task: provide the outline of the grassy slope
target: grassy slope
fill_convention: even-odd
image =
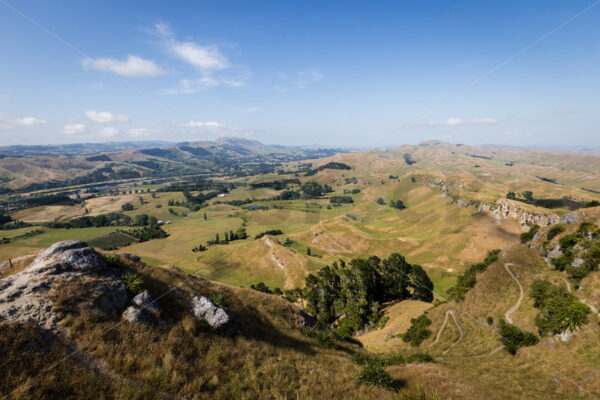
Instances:
[[[563,343],[557,338],[542,338],[538,345],[520,349],[516,356],[511,356],[505,350],[497,351],[500,344],[497,323],[519,298],[519,288],[504,267],[504,263],[515,263],[510,268],[523,286],[525,296],[520,306],[512,315],[515,324],[523,329],[538,332],[532,320],[537,312],[528,294],[529,288],[534,279],[546,279],[558,285],[563,284],[563,274],[548,268],[539,255],[539,251],[522,245],[515,245],[503,251],[498,262],[493,263],[484,273],[478,275],[476,286],[468,292],[464,302],[443,304],[428,311],[427,315],[432,321],[431,329],[432,335],[418,348],[429,352],[442,363],[439,367],[468,381],[478,382],[489,390],[485,397],[496,398],[591,398],[589,393],[600,394],[600,375],[597,366],[600,361],[600,352],[597,347],[597,338],[600,333],[597,316],[591,315],[588,324],[578,331],[568,343]],[[362,340],[370,350],[388,352],[407,352],[411,347],[400,339],[386,340],[385,344],[369,343],[368,336]],[[454,311],[464,331],[464,338],[451,348],[459,338],[458,328],[450,319],[436,344],[435,339],[449,309]],[[403,333],[407,326],[392,319],[391,323],[399,327],[385,333],[392,334]],[[414,371],[414,379],[430,382],[426,371]],[[434,385],[440,395],[452,395],[451,388],[447,391]],[[489,327],[486,320],[490,315],[495,323]],[[596,281],[599,272],[590,275]],[[402,315],[399,319],[402,323],[408,316]],[[376,336],[378,332],[373,332],[369,335]],[[476,395],[468,398],[481,398]]]
[[[164,398],[180,397],[204,399],[255,398],[327,398],[388,399],[397,398],[398,394],[381,389],[354,385],[353,378],[360,369],[351,362],[351,355],[360,348],[350,343],[340,343],[334,348],[327,348],[301,334],[298,314],[294,306],[280,298],[246,289],[212,283],[202,279],[194,278],[173,267],[154,267],[124,260],[128,268],[141,275],[148,290],[156,296],[166,292],[170,284],[176,284],[184,293],[170,292],[158,300],[162,313],[162,321],[146,326],[119,322],[118,318],[104,319],[85,314],[71,298],[77,290],[62,290],[55,293],[55,304],[70,313],[64,325],[70,335],[65,343],[42,334],[31,325],[0,324],[0,350],[3,355],[0,364],[6,372],[0,382],[0,396],[17,389],[11,398]],[[244,321],[244,334],[233,336],[217,334],[194,319],[186,306],[190,292],[206,295],[221,294],[227,301],[229,309],[240,315]],[[78,347],[85,350],[61,362],[47,373],[25,385],[26,381]],[[404,385],[400,372],[393,372],[399,387]]]

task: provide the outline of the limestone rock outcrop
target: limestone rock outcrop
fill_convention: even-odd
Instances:
[[[54,244],[41,252],[26,269],[0,280],[0,320],[27,322],[33,322],[47,329],[53,329],[65,314],[56,310],[56,303],[76,292],[86,294],[70,300],[70,304],[75,303],[75,307],[84,307],[87,311],[103,316],[118,315],[128,302],[127,289],[117,270],[108,267],[101,255],[81,241],[69,240]]]

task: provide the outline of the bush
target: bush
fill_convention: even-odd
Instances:
[[[391,200],[390,203],[390,207],[402,210],[402,209],[406,209],[406,205],[404,204],[402,200]]]
[[[570,234],[564,236],[560,238],[559,242],[562,252],[567,251],[576,245],[578,241],[577,235],[575,234]]]
[[[304,335],[310,338],[315,339],[322,345],[326,347],[333,348],[335,345],[335,335],[332,331],[326,330],[318,330],[310,327],[306,327],[301,331]]]
[[[250,287],[252,289],[261,292],[269,294],[273,294],[273,291],[263,282],[259,282],[256,284],[251,284]]]
[[[534,320],[541,336],[549,334],[560,334],[568,329],[574,331],[582,325],[586,323],[590,312],[589,307],[578,300],[574,295],[570,293],[563,287],[557,286],[547,281],[539,280],[533,283],[530,291],[530,295],[534,300],[534,306],[540,309]]]
[[[122,277],[125,284],[130,295],[134,296],[141,293],[145,291],[143,278],[138,275],[134,273],[125,273]]]
[[[216,305],[221,307],[225,307],[225,309],[228,305],[228,302],[224,295],[219,293],[215,294],[214,293],[211,297],[211,301]]]
[[[380,362],[374,361],[366,363],[360,373],[356,376],[355,381],[358,385],[374,386],[384,388],[390,390],[395,390],[394,378],[385,370],[383,364]]]
[[[528,242],[531,241],[540,228],[540,226],[536,224],[535,224],[530,227],[529,232],[525,232],[521,234],[520,239],[523,244]]]
[[[111,268],[119,269],[123,269],[125,267],[123,262],[120,256],[115,254],[105,254],[102,256],[107,265]]]
[[[377,356],[371,357],[363,353],[358,352],[353,354],[352,358],[352,362],[357,365],[365,365],[369,363],[380,363],[384,366],[400,365],[405,363],[405,358],[400,354],[394,354],[388,357],[383,357]]]
[[[276,235],[280,235],[284,232],[279,229],[274,229],[276,230],[268,230],[260,233],[255,236],[255,239],[259,239],[266,235],[271,235],[275,236]]]
[[[498,260],[498,256],[501,250],[496,249],[488,252],[488,253],[483,262],[471,265],[463,274],[462,276],[459,276],[456,285],[448,290],[449,299],[458,302],[463,301],[467,292],[476,284],[477,280],[476,278],[477,274],[484,272],[490,264]]]
[[[555,237],[565,231],[565,227],[561,225],[555,225],[548,231],[547,236],[547,240],[550,241]]]
[[[419,362],[423,363],[428,362],[434,362],[434,358],[430,355],[427,353],[415,353],[411,355],[406,359],[407,364],[408,363],[412,363]]]
[[[121,208],[124,211],[130,211],[134,210],[134,206],[131,203],[127,202],[122,205]]]
[[[532,346],[536,344],[540,341],[535,334],[522,330],[515,326],[508,323],[502,319],[500,322],[500,329],[501,341],[509,353],[515,355],[520,347]]]
[[[351,196],[344,196],[339,195],[335,196],[331,196],[330,199],[330,203],[333,204],[344,204],[342,203],[348,204],[353,203],[353,200]]]
[[[488,316],[486,320],[488,325],[491,325],[489,326],[493,325],[494,321],[494,318],[490,316]]]
[[[426,315],[422,315],[418,317],[411,319],[411,326],[408,330],[402,337],[405,342],[409,343],[413,346],[418,346],[433,333],[427,327],[431,325],[431,321]]]

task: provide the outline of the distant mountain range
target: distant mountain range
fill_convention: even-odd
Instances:
[[[14,190],[29,190],[52,189],[59,187],[140,178],[154,178],[198,174],[233,173],[260,173],[271,172],[283,162],[326,157],[350,150],[341,148],[293,147],[266,145],[258,141],[239,138],[222,138],[212,141],[184,142],[180,143],[156,142],[115,142],[98,144],[94,143],[46,146],[9,146],[0,148],[0,192],[7,193]]]

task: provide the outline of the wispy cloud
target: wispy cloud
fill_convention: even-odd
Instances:
[[[136,138],[146,137],[150,137],[160,133],[160,131],[156,129],[142,128],[132,128],[127,131],[127,132],[129,136]]]
[[[14,125],[29,126],[44,125],[48,122],[45,120],[34,117],[25,117],[23,118],[15,119],[11,121]]]
[[[85,112],[85,117],[94,122],[102,123],[106,123],[123,122],[127,121],[129,118],[128,116],[119,114],[120,115],[114,115],[109,112],[99,112],[95,110],[89,110]]]
[[[119,134],[119,130],[117,128],[113,127],[105,127],[99,131],[98,135],[105,138],[108,138],[116,136]]]
[[[451,117],[443,121],[431,121],[427,124],[433,126],[456,126],[463,125],[464,121],[460,118],[455,117]]]
[[[83,124],[68,124],[64,126],[63,133],[67,135],[73,135],[84,134],[86,131],[86,126]]]
[[[561,107],[563,108],[558,108],[553,110],[553,113],[556,114],[569,114],[573,112],[574,111],[570,108],[566,107]]]
[[[262,111],[262,108],[258,107],[248,107],[242,110],[242,112],[246,114],[251,114],[256,113]]]
[[[226,126],[218,122],[212,121],[202,122],[204,121],[195,121],[191,120],[187,122],[185,122],[180,124],[180,126],[187,128],[191,128],[212,129],[221,129],[226,128]]]
[[[497,123],[496,119],[491,117],[474,119],[470,121],[466,121],[461,118],[457,117],[451,117],[445,120],[437,121],[433,120],[428,122],[427,125],[434,126],[444,126],[453,127],[470,124],[475,125],[492,125]]]
[[[144,59],[138,56],[128,55],[126,59],[120,60],[113,58],[87,58],[82,61],[82,65],[85,70],[94,70],[114,73],[118,75],[129,77],[151,77],[160,75],[166,72],[162,69],[151,60]]]
[[[181,79],[178,86],[174,88],[165,90],[165,94],[189,94],[198,92],[205,89],[221,86],[236,88],[244,86],[250,75],[248,68],[233,66],[229,59],[222,53],[218,45],[214,44],[203,45],[190,41],[181,41],[177,40],[169,25],[165,23],[160,23],[155,25],[155,31],[162,40],[164,46],[169,54],[194,68],[201,75],[198,77]]]
[[[293,83],[297,88],[304,89],[308,84],[320,81],[324,78],[324,75],[316,69],[309,69],[311,70],[302,71],[298,72]]]
[[[492,117],[488,118],[481,118],[472,120],[472,122],[473,124],[486,125],[496,124],[497,122],[498,121],[494,118],[490,118]]]

